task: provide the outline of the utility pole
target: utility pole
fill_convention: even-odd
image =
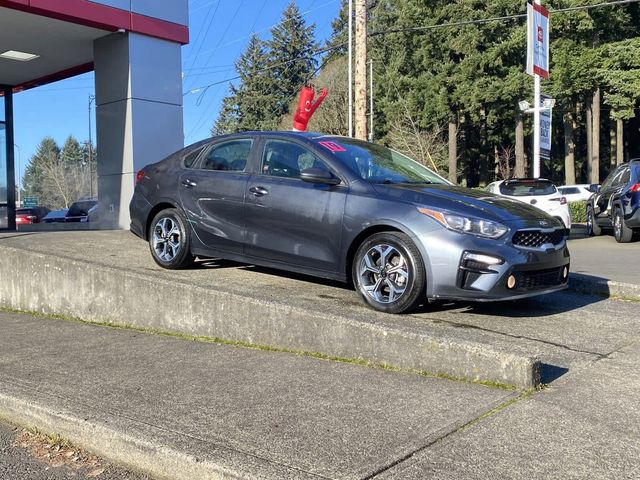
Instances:
[[[353,0],[348,0],[348,78],[348,136],[353,138],[353,60],[353,41],[352,37],[353,31]]]
[[[370,122],[369,131],[369,136],[368,138],[369,142],[373,142],[374,138],[373,139],[374,121],[374,110],[373,87],[373,59],[369,59],[369,97],[370,101],[369,110],[369,118]]]
[[[366,41],[367,29],[367,0],[355,0],[355,87],[355,138],[363,140],[368,140],[367,129],[367,45]]]

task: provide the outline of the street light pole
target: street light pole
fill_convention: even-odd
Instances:
[[[18,193],[17,197],[18,203],[18,207],[22,207],[21,200],[21,151],[20,146],[14,143],[14,147],[18,149],[18,171],[17,169],[18,176]]]
[[[89,137],[89,180],[90,194],[90,198],[93,198],[93,188],[92,167],[92,162],[93,158],[92,149],[92,138],[91,115],[91,105],[94,100],[95,102],[95,95],[89,95],[88,110]]]

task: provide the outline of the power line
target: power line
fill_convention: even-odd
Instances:
[[[282,25],[291,20],[289,19],[285,19],[256,32],[253,28],[257,22],[258,15],[251,28],[252,32],[248,35],[222,45],[218,44],[214,49],[209,52],[204,52],[198,55],[204,55],[208,53],[212,53],[219,49],[245,39],[254,34]],[[212,103],[202,114],[198,119],[196,123],[197,127],[191,129],[187,136],[189,136],[202,125],[209,113],[216,106]],[[337,0],[330,0],[314,8],[310,8],[315,4],[315,0],[306,8],[308,9],[300,14],[303,17],[314,11],[325,7],[335,2]],[[233,77],[233,78],[213,83],[219,85],[214,94],[216,96],[224,84],[236,79],[239,77]],[[198,107],[210,87],[206,85],[197,100],[196,105]],[[195,90],[199,91],[201,88],[190,88],[188,92],[192,92]],[[266,2],[265,2],[259,12],[261,12]],[[230,68],[225,75],[229,73],[232,69]],[[210,56],[207,63],[211,60],[211,56]],[[194,86],[192,82],[190,86]]]
[[[483,19],[479,19],[422,26],[410,27],[399,29],[390,29],[371,32],[367,35],[371,37],[389,34],[428,30],[442,28],[481,24],[516,19],[526,18],[528,14],[514,14]],[[630,4],[639,2],[640,0],[616,0],[597,4],[563,8],[561,9],[549,9],[549,15],[581,10],[587,10],[611,6]]]
[[[198,47],[196,52],[191,63],[191,67],[193,68],[198,54],[199,54],[206,40],[206,38],[213,23],[216,14],[222,0],[218,0],[216,7],[210,19],[205,31],[204,36],[201,35],[203,30],[199,30],[198,34],[194,43],[194,48],[198,45],[198,41],[202,38],[202,41]],[[212,8],[213,8],[213,2],[209,5],[209,9],[205,17],[205,21],[208,18]]]
[[[216,51],[221,48],[228,46],[246,39],[252,34],[258,34],[284,24],[292,19],[285,19],[256,31],[253,31],[248,35],[237,38],[227,43],[222,45],[218,45],[212,50],[207,51],[200,54],[200,55],[204,55],[212,53]],[[318,10],[336,2],[336,0],[330,0],[316,7],[317,8],[310,9],[300,13],[301,16],[305,16],[316,10]]]
[[[268,66],[258,70],[256,73],[263,73],[271,70],[277,67],[290,64],[299,60],[310,59],[314,58],[323,53],[336,50],[340,48],[346,44],[346,42],[340,44],[320,49],[313,52],[307,55],[294,58],[283,62],[279,62]],[[195,88],[184,93],[183,97],[191,93],[198,93],[207,88],[217,85],[235,80],[240,78],[240,74],[235,76]],[[322,65],[323,66],[327,64],[326,60]]]

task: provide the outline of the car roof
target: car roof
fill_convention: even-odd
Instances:
[[[262,137],[267,136],[294,139],[315,140],[323,138],[332,138],[336,139],[341,138],[353,140],[349,137],[338,135],[321,133],[319,132],[309,132],[287,131],[244,131],[216,136],[205,139],[192,145],[193,146],[210,142],[210,141],[219,139],[241,137],[249,136]]]

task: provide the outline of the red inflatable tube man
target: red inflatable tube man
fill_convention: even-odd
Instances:
[[[293,131],[306,131],[308,123],[314,113],[323,101],[327,95],[327,89],[323,88],[319,97],[313,102],[315,93],[313,88],[308,86],[304,86],[301,91],[297,109],[293,118]]]

